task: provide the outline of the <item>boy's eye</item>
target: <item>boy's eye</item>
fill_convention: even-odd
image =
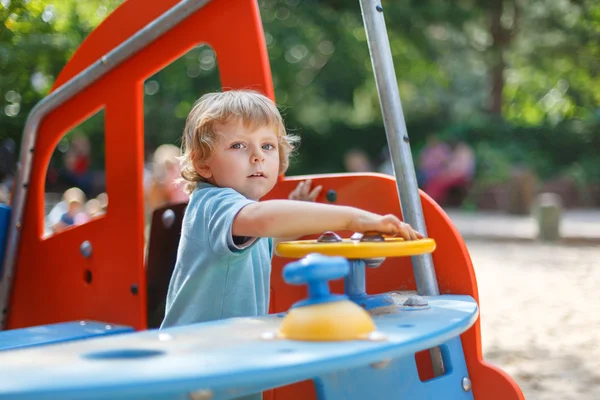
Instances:
[[[234,149],[241,149],[245,146],[241,143],[235,143],[231,145],[231,148]]]
[[[265,150],[271,150],[275,149],[275,146],[271,144],[265,144],[261,147]]]

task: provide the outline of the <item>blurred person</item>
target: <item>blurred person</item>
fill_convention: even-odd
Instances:
[[[449,143],[449,147],[451,152],[449,157],[439,170],[436,170],[436,174],[428,177],[423,186],[423,190],[434,199],[437,203],[442,205],[446,202],[451,191],[455,191],[466,192],[472,183],[475,171],[475,156],[473,151],[469,145],[464,142],[458,140],[454,140]]]
[[[46,218],[46,225],[51,231],[55,231],[54,227],[58,225],[59,229],[62,225],[59,224],[64,214],[68,212],[70,208],[70,202],[74,201],[82,205],[86,202],[86,197],[83,191],[77,187],[73,187],[68,189],[63,193],[62,200],[54,206]]]
[[[69,227],[74,225],[78,214],[81,212],[83,204],[80,196],[68,196],[65,200],[67,205],[67,209],[61,216],[58,222],[51,226],[53,230],[56,233],[60,232]]]
[[[372,172],[373,168],[368,156],[363,150],[357,149],[356,148],[350,150],[345,153],[344,158],[344,167],[347,172]]]
[[[425,147],[422,150],[419,156],[417,168],[417,176],[420,186],[424,187],[432,179],[443,173],[452,156],[452,151],[449,145],[440,140],[436,135],[430,135],[427,139]]]
[[[80,187],[86,195],[90,195],[92,188],[92,176],[90,171],[91,159],[91,145],[88,138],[84,136],[79,135],[74,137],[68,150],[65,155],[64,161],[65,167],[62,173],[64,180],[70,185]]]
[[[81,225],[86,223],[91,220],[94,216],[100,215],[102,208],[100,202],[97,198],[92,198],[86,202],[84,206],[82,211],[77,213],[74,220],[74,225]]]
[[[382,160],[378,168],[378,172],[389,175],[395,175],[395,174],[390,156],[389,148],[387,147],[388,146],[384,147],[380,154],[380,159]]]
[[[96,198],[98,200],[100,208],[97,212],[98,215],[105,213],[107,209],[108,205],[108,197],[107,193],[104,192],[97,195]]]
[[[167,204],[186,202],[190,199],[183,189],[184,183],[179,183],[181,176],[179,162],[180,150],[177,146],[170,144],[163,144],[156,149],[153,157],[152,172],[152,176],[147,195],[147,199],[150,210],[154,210]]]

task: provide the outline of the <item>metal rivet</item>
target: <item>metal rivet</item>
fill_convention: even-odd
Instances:
[[[384,242],[385,240],[382,235],[378,232],[370,231],[364,233],[360,239],[361,242]]]
[[[326,197],[327,201],[328,201],[332,203],[336,201],[337,199],[337,194],[335,190],[332,189],[327,192]]]
[[[86,321],[81,321],[78,323],[82,326],[83,326],[87,325]]]
[[[137,284],[132,284],[131,288],[131,292],[133,295],[137,295],[138,293],[138,288]]]
[[[379,12],[383,12],[383,7],[381,5],[377,5],[376,8],[377,11]]]
[[[403,304],[404,306],[411,307],[424,307],[428,305],[428,304],[427,300],[420,296],[416,295],[412,295],[407,298]]]
[[[110,325],[105,325],[105,329],[107,330],[111,330],[112,328],[112,326]]]
[[[103,64],[107,64],[108,60],[106,56],[102,56],[101,59],[101,63]]]
[[[81,244],[80,249],[81,253],[85,258],[89,258],[91,256],[92,252],[92,246],[90,242],[86,240]]]
[[[462,386],[464,391],[467,392],[471,390],[472,388],[472,384],[471,380],[467,377],[464,377],[462,380]]]
[[[16,224],[16,228],[19,229],[21,228],[21,222],[17,222]]]
[[[387,360],[384,360],[370,364],[371,367],[375,369],[383,369],[387,367],[391,362],[393,360],[389,359],[385,359]]]
[[[329,243],[342,242],[342,238],[334,232],[332,231],[325,231],[317,240],[317,242],[322,243]]]
[[[167,209],[162,215],[162,221],[164,225],[166,228],[170,228],[173,224],[175,220],[175,214],[171,209]]]
[[[189,399],[192,400],[209,400],[213,398],[213,394],[212,391],[208,390],[199,390],[189,394]]]
[[[403,138],[403,141],[407,143],[409,143],[410,140],[408,136],[405,135]]]

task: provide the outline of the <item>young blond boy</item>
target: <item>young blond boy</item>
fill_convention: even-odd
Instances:
[[[286,171],[296,137],[286,135],[282,118],[273,102],[261,94],[249,90],[206,94],[196,102],[187,119],[183,137],[182,176],[187,182],[186,190],[191,194],[184,218],[177,260],[168,291],[165,316],[162,327],[194,323],[233,317],[266,315],[268,311],[271,263],[275,238],[287,238],[319,233],[329,230],[372,231],[400,235],[406,239],[417,239],[423,236],[393,215],[380,215],[350,207],[320,204],[312,202],[292,200],[272,200],[257,202],[275,186],[278,176]],[[289,197],[313,201],[320,188],[310,189],[310,182],[302,182]]]

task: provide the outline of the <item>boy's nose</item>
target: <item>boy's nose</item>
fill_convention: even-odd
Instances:
[[[263,155],[259,153],[256,153],[251,156],[251,162],[254,163],[260,162],[264,161],[264,159]]]

